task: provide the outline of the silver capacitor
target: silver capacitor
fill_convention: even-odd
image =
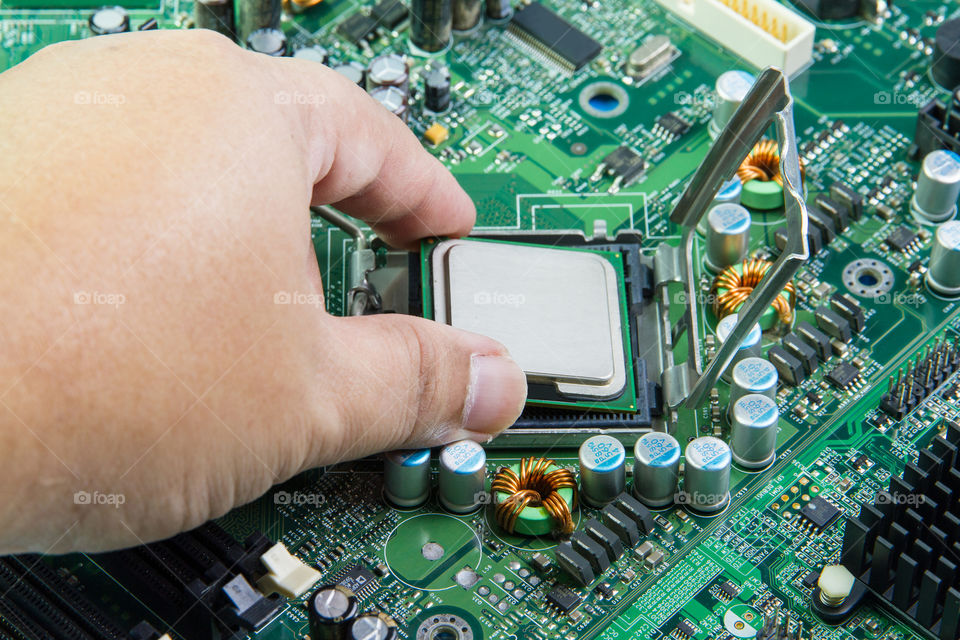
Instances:
[[[406,122],[408,112],[407,105],[407,93],[398,87],[389,86],[384,87],[378,87],[370,92],[371,97],[378,101],[389,111]]]
[[[724,380],[730,383],[732,368],[741,360],[748,357],[760,357],[762,353],[762,332],[759,324],[755,324],[743,340],[739,348],[735,353],[733,358],[722,374]],[[718,323],[716,329],[716,335],[721,345],[725,342],[734,329],[738,321],[738,314],[731,314],[721,319]]]
[[[772,401],[776,395],[778,380],[778,373],[774,365],[766,358],[752,356],[742,359],[731,368],[729,402],[731,407],[740,397],[750,394],[759,394],[769,397]]]
[[[922,222],[929,223],[941,222],[953,218],[957,211],[957,201],[960,196],[960,156],[951,151],[940,149],[927,154],[923,161],[915,192],[910,204],[915,217]]]
[[[708,126],[708,132],[713,139],[718,137],[746,96],[755,81],[755,77],[746,71],[738,70],[733,70],[722,73],[717,79],[715,86],[716,100],[711,120]]]
[[[353,62],[341,65],[333,66],[333,70],[347,78],[352,82],[363,88],[365,84],[366,68],[358,63]]]
[[[675,500],[677,490],[680,456],[680,444],[671,434],[659,432],[653,432],[642,435],[634,445],[633,491],[634,496],[649,507],[656,508],[667,506]]]
[[[731,407],[731,444],[732,458],[741,466],[748,469],[759,469],[768,466],[776,456],[776,445],[779,415],[777,404],[769,396],[758,394],[750,394],[740,397]]]
[[[741,199],[743,184],[739,177],[734,175],[731,179],[723,183],[713,199],[712,205],[731,203],[739,204]],[[699,221],[697,227],[697,232],[704,236],[707,234],[708,215],[703,215]]]
[[[452,0],[452,28],[454,32],[463,34],[470,33],[479,27],[484,7],[484,0]]]
[[[396,87],[406,92],[409,82],[409,78],[406,60],[400,55],[391,53],[376,57],[370,63],[366,76],[367,88],[371,90],[376,88],[389,86]]]
[[[591,437],[584,441],[579,450],[579,457],[581,490],[580,495],[587,504],[598,508],[604,506],[616,498],[625,489],[625,449],[620,441],[610,436],[600,435]]]
[[[479,508],[485,495],[486,483],[486,455],[482,446],[471,440],[464,440],[445,446],[439,455],[439,498],[442,505],[453,513],[469,513]]]
[[[729,487],[730,483],[731,457],[730,447],[720,439],[710,436],[702,436],[687,444],[684,454],[685,460],[683,488],[682,494],[684,503],[693,510],[707,514],[722,510],[730,501]]]
[[[930,256],[929,266],[926,276],[927,285],[935,292],[941,295],[949,297],[960,295],[960,221],[951,220],[939,225],[936,230]]]
[[[724,269],[743,260],[749,248],[751,216],[746,208],[736,203],[726,203],[713,206],[707,214],[706,251],[705,264],[711,271],[718,273]]]
[[[384,489],[385,497],[396,506],[410,508],[422,505],[429,498],[430,486],[430,449],[425,449],[387,452],[384,457]]]

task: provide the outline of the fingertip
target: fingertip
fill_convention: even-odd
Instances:
[[[514,360],[505,354],[491,355],[474,354],[471,358],[469,384],[463,410],[463,429],[477,436],[488,440],[513,424],[522,412],[526,400],[527,390],[526,376]]]

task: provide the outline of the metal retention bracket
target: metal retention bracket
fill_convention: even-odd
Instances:
[[[673,362],[673,343],[666,345],[665,364],[662,380],[666,404],[671,408],[700,406],[723,371],[734,357],[736,349],[765,310],[779,294],[809,256],[806,237],[808,221],[802,186],[799,159],[793,120],[793,102],[786,77],[778,69],[768,68],[761,74],[725,128],[714,143],[678,201],[670,220],[683,228],[681,245],[677,248],[662,244],[657,249],[657,266],[664,270],[656,276],[661,302],[669,308],[667,286],[672,282],[682,282],[686,295],[684,316],[679,325],[677,341],[686,333],[688,344],[687,361],[677,364]],[[722,184],[733,176],[743,159],[773,123],[776,127],[780,154],[780,171],[783,179],[787,241],[781,254],[738,312],[739,321],[714,358],[704,367],[699,341],[698,293],[693,260],[697,224],[706,213]]]

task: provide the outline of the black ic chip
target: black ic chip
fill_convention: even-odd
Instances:
[[[377,583],[375,574],[371,571],[358,565],[352,565],[346,569],[337,581],[338,584],[348,588],[352,591],[359,597],[363,597],[369,594],[376,589]]]
[[[377,23],[372,17],[357,13],[348,18],[338,26],[337,31],[342,36],[351,43],[358,44],[369,37],[371,33],[375,30]]]
[[[602,162],[605,166],[605,170],[607,174],[619,178],[622,186],[628,186],[643,174],[646,168],[646,162],[638,153],[626,146],[621,146],[605,157]]]
[[[565,586],[561,585],[557,585],[547,594],[546,599],[548,603],[564,613],[569,613],[578,607],[581,603],[582,599],[577,593]]]
[[[845,362],[841,362],[830,371],[825,377],[828,382],[835,387],[842,390],[846,389],[859,379],[859,370],[851,364]]]
[[[819,531],[825,529],[834,523],[840,518],[842,511],[836,506],[820,496],[814,496],[801,510],[802,517],[812,524]]]
[[[660,116],[656,120],[656,125],[672,138],[677,138],[682,136],[688,132],[691,126],[688,122],[672,112],[669,112]]]
[[[698,628],[688,621],[682,619],[677,626],[677,631],[681,633],[684,637],[692,638],[699,632]]]
[[[401,0],[382,0],[371,10],[371,17],[380,25],[393,29],[399,25],[408,16],[408,10]]]
[[[603,46],[591,37],[559,16],[548,8],[537,2],[533,2],[514,14],[511,24],[511,31],[533,46],[575,70],[580,69],[599,55]]]
[[[720,584],[719,588],[722,593],[728,600],[734,598],[739,595],[740,591],[739,587],[732,582],[727,580]]]
[[[899,227],[895,229],[886,237],[885,242],[891,249],[901,252],[906,252],[913,249],[918,237],[917,234],[906,227]]]

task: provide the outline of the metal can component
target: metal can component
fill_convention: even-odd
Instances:
[[[346,637],[346,631],[358,613],[358,601],[356,595],[348,588],[341,585],[330,584],[319,587],[310,598],[307,606],[311,640],[340,640]]]
[[[740,397],[731,407],[731,447],[733,460],[743,467],[749,469],[757,469],[767,467],[776,457],[776,444],[779,416],[779,411],[775,402],[766,395],[750,394]]]
[[[431,65],[424,76],[424,104],[425,108],[436,113],[444,112],[449,108],[451,97],[451,77],[449,69],[443,65]]]
[[[507,20],[514,14],[510,0],[486,0],[486,17],[490,20],[498,22],[502,22]]]
[[[940,149],[931,152],[924,158],[914,194],[910,204],[912,212],[922,222],[941,222],[951,218],[957,213],[957,201],[960,196],[960,157],[955,152]]]
[[[333,67],[333,70],[346,77],[354,83],[361,87],[364,87],[366,70],[363,66],[357,63],[347,63],[349,64],[340,65]]]
[[[234,12],[232,0],[197,0],[194,4],[194,21],[196,28],[203,28],[218,32],[232,39],[235,39]]]
[[[279,57],[287,55],[288,49],[286,36],[278,29],[265,28],[256,30],[249,35],[246,41],[246,45],[248,49],[274,57]]]
[[[91,32],[95,35],[101,35],[121,33],[126,32],[130,30],[129,14],[122,6],[110,6],[101,8],[95,11],[90,17],[88,23]]]
[[[282,11],[282,0],[235,0],[234,5],[235,26],[237,41],[241,43],[248,43],[248,38],[256,31],[263,29],[279,30]]]
[[[304,59],[314,61],[325,65],[329,59],[329,53],[324,47],[318,46],[307,46],[296,50],[292,56],[299,59]]]
[[[749,357],[758,357],[762,355],[761,346],[762,332],[759,324],[755,324],[747,334],[733,358],[722,374],[724,380],[729,383],[732,369],[740,360]],[[724,343],[732,332],[738,321],[738,314],[731,314],[721,319],[718,323],[716,329],[716,334],[720,344]]]
[[[410,39],[415,52],[430,54],[445,50],[451,44],[452,18],[452,0],[412,0],[411,9],[411,28]]]
[[[776,367],[767,359],[760,357],[747,357],[736,363],[731,370],[731,376],[729,401],[730,407],[741,397],[750,394],[759,394],[769,397],[772,401],[777,393],[778,375]]]
[[[430,488],[430,449],[425,449],[388,452],[384,457],[384,490],[386,498],[392,503],[401,507],[415,507],[424,503],[429,496]]]
[[[651,432],[643,435],[637,440],[634,447],[633,490],[634,496],[649,507],[658,508],[671,504],[675,499],[677,490],[680,456],[680,444],[671,434],[659,432]]]
[[[729,488],[732,457],[730,447],[720,439],[710,436],[703,436],[690,442],[685,449],[685,465],[682,498],[685,504],[691,509],[707,514],[722,510],[729,503],[730,497]]]
[[[715,272],[719,272],[727,267],[740,262],[747,255],[750,237],[751,216],[748,210],[740,204],[732,203],[726,203],[713,206],[708,213],[706,239],[707,249],[705,259],[706,267]]]
[[[409,82],[409,78],[406,61],[401,55],[392,53],[376,57],[370,63],[366,77],[368,89],[390,86],[399,88],[405,92]]]
[[[445,446],[439,457],[439,498],[442,505],[452,513],[469,513],[479,508],[486,488],[486,455],[482,446],[471,440],[464,440]]]
[[[586,503],[595,507],[605,506],[625,489],[625,449],[620,441],[610,436],[598,435],[585,440],[579,450],[581,496]]]
[[[483,11],[483,0],[452,0],[452,29],[457,32],[468,33],[479,27]]]
[[[960,221],[952,220],[938,226],[935,233],[926,279],[928,286],[937,293],[948,297],[960,295]]]
[[[718,137],[753,85],[755,78],[752,74],[741,70],[731,70],[722,74],[717,78],[715,86],[716,100],[711,121],[708,126],[708,132],[712,138]]]
[[[371,91],[370,95],[379,102],[389,111],[400,118],[405,121],[407,116],[407,93],[401,89],[396,87],[389,86],[387,87],[379,87]]]
[[[398,637],[398,629],[395,621],[389,616],[383,613],[376,614],[366,614],[355,619],[350,626],[347,636],[348,640],[396,640]]]

